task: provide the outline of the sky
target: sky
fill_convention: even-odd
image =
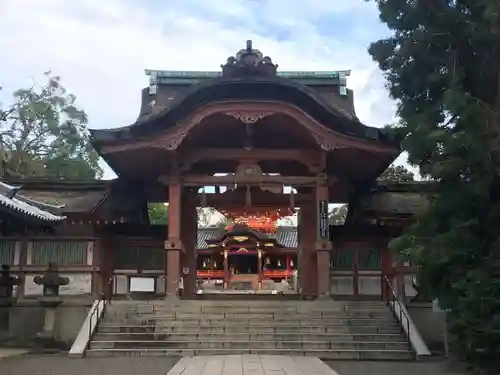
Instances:
[[[388,35],[388,31],[378,18],[378,11],[373,3],[362,0],[103,0],[68,1],[61,0],[0,0],[0,84],[3,88],[0,101],[8,102],[7,94],[20,87],[43,81],[42,73],[49,70],[61,77],[63,85],[77,97],[77,104],[88,113],[90,128],[112,128],[131,124],[138,117],[141,89],[149,84],[144,69],[185,70],[218,70],[228,57],[245,47],[246,39],[253,39],[253,46],[272,58],[281,70],[332,70],[351,69],[352,73],[346,84],[354,91],[357,115],[366,125],[381,126],[395,121],[395,104],[388,96],[383,75],[366,51],[370,43]],[[111,169],[105,168],[105,178],[113,177]]]

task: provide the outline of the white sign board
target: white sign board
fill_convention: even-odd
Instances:
[[[155,292],[155,279],[151,277],[131,277],[130,280],[130,292]]]

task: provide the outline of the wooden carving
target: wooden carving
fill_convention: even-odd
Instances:
[[[167,150],[172,151],[176,150],[180,145],[186,136],[188,132],[178,132],[172,134],[159,142],[159,146]]]
[[[243,110],[241,111],[229,111],[223,112],[227,115],[235,118],[246,124],[251,124],[256,122],[264,118],[273,114],[273,112],[269,111],[255,111]]]
[[[257,182],[262,181],[263,175],[261,167],[257,164],[252,164],[242,163],[236,168],[235,175],[235,182],[238,183],[238,181],[245,181],[251,180]]]
[[[312,135],[315,139],[318,144],[321,148],[322,149],[326,151],[332,151],[338,149],[347,147],[346,145],[337,141],[332,139],[334,137],[325,137],[316,133],[312,133]]]

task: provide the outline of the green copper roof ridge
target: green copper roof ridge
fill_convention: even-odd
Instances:
[[[145,74],[154,78],[199,78],[210,78],[223,76],[221,71],[199,71],[163,70],[145,69]],[[303,70],[299,71],[295,70],[286,70],[278,71],[277,74],[279,76],[293,78],[304,78],[302,77],[324,79],[327,75],[333,76],[334,74],[338,78],[342,77],[343,78],[350,76],[352,70],[348,69],[349,70]]]

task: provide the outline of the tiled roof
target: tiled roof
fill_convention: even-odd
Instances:
[[[197,248],[201,249],[209,247],[205,240],[220,237],[225,231],[225,230],[217,228],[202,228],[198,230],[197,239]]]
[[[283,227],[278,227],[276,233],[269,236],[276,239],[278,243],[287,248],[298,248],[298,242],[297,227],[289,227],[281,226]],[[225,229],[213,228],[202,228],[198,230],[197,243],[197,248],[201,249],[209,247],[205,240],[221,237],[225,233]]]
[[[297,227],[290,227],[284,226],[282,227],[278,227],[275,236],[270,236],[276,238],[277,242],[285,247],[290,248],[298,248],[298,238]]]
[[[22,196],[16,194],[22,188],[16,187],[0,182],[0,206],[4,208],[4,210],[10,211],[15,214],[23,216],[27,219],[33,219],[46,222],[57,222],[63,220],[64,216],[60,216],[48,211],[47,209],[51,208],[55,210],[60,209],[60,207],[52,206],[43,203],[37,202]]]

